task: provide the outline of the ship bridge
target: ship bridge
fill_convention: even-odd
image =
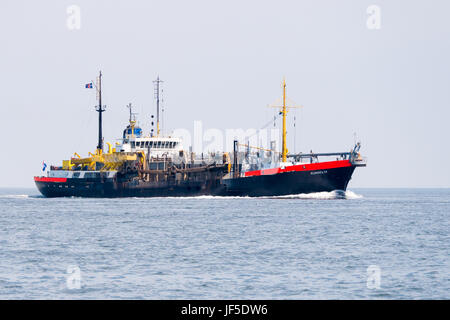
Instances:
[[[167,153],[178,152],[182,150],[182,146],[181,139],[177,137],[141,137],[136,136],[132,137],[130,136],[120,140],[116,144],[116,150],[122,152],[140,152],[138,151],[150,152],[156,156],[157,154],[162,153]]]
[[[117,140],[115,148],[115,152],[143,152],[148,155],[149,154],[154,157],[160,157],[164,156],[173,157],[180,154],[179,153],[183,150],[180,138],[168,136],[159,136],[159,119],[158,122],[158,128],[156,136],[153,133],[153,129],[151,135],[143,136],[143,131],[139,126],[136,120],[136,113],[132,113],[132,107],[131,103],[126,106],[130,111],[129,123],[123,132],[123,138]]]
[[[140,137],[142,136],[142,130],[140,127],[128,125],[124,130],[123,133],[123,139],[127,138],[125,137],[130,137],[134,136],[139,138]]]

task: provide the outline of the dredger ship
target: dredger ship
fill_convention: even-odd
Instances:
[[[348,184],[356,167],[365,166],[365,160],[359,155],[360,143],[356,143],[349,152],[293,154],[288,154],[286,134],[286,118],[289,107],[286,103],[286,84],[283,79],[283,90],[282,103],[279,107],[279,113],[282,117],[282,142],[281,151],[276,151],[276,143],[272,141],[270,150],[243,144],[235,140],[232,152],[218,152],[198,155],[184,149],[182,139],[160,134],[160,79],[155,80],[156,114],[156,130],[152,129],[150,134],[144,135],[129,105],[130,111],[129,122],[120,138],[114,145],[106,143],[108,147],[105,151],[102,130],[102,114],[106,109],[102,104],[101,71],[95,83],[86,84],[86,88],[96,88],[98,103],[96,110],[98,114],[98,142],[96,151],[83,158],[76,153],[69,159],[62,161],[62,166],[52,166],[46,171],[47,175],[34,177],[37,188],[46,197],[171,197],[208,195],[221,196],[278,196],[337,190],[346,190]]]

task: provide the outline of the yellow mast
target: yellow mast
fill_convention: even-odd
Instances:
[[[287,136],[286,119],[289,107],[290,108],[300,108],[303,106],[288,105],[290,106],[287,105],[286,100],[287,100],[286,95],[286,82],[284,77],[283,80],[282,84],[283,90],[283,97],[282,106],[276,105],[268,105],[271,107],[279,108],[281,109],[280,113],[281,113],[283,117],[282,134],[282,149],[281,147],[282,162],[286,162],[287,160],[288,149],[287,148]]]
[[[131,132],[131,136],[134,137],[134,129],[136,121],[132,120],[128,121],[130,122]]]
[[[286,117],[287,113],[286,102],[286,83],[284,77],[283,79],[283,103],[282,112],[283,118],[282,137],[282,162],[286,162],[287,152],[288,152],[286,144],[287,144],[286,139],[286,134],[287,136],[286,129]]]

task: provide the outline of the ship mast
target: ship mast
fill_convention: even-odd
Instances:
[[[126,106],[129,110],[129,122],[131,125],[132,117],[132,104],[130,103]]]
[[[286,102],[287,102],[286,93],[286,82],[284,78],[283,77],[282,87],[283,89],[282,106],[276,105],[270,105],[270,107],[280,108],[281,109],[279,114],[282,114],[283,119],[282,128],[282,151],[281,149],[282,162],[286,162],[287,160],[288,149],[287,148],[287,132],[286,119],[289,107],[290,108],[300,108],[303,106],[290,105],[288,106]]]
[[[286,83],[284,78],[283,80],[283,103],[282,112],[281,110],[283,117],[282,136],[282,162],[286,162],[287,152],[287,148],[286,144],[287,144],[286,138],[287,134],[286,129],[286,117],[287,113],[286,104]]]
[[[97,154],[101,155],[103,151],[103,146],[102,125],[102,114],[105,110],[105,106],[102,105],[102,96],[101,81],[102,75],[101,70],[99,73],[97,90],[98,94],[98,100],[99,104],[100,105],[96,106],[96,110],[99,114],[99,126],[98,139]]]
[[[160,80],[158,75],[157,80],[153,81],[153,82],[155,86],[154,91],[155,89],[155,95],[157,107],[157,131],[156,136],[159,136],[160,132],[159,116],[160,98],[160,83],[164,82]]]
[[[129,115],[129,124],[131,128],[131,136],[134,137],[134,129],[136,122],[135,117],[132,117],[136,114],[134,113],[132,113],[132,104],[130,103],[125,107],[129,108],[130,112]]]

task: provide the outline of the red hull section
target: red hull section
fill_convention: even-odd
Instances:
[[[47,177],[34,177],[35,182],[67,182],[67,178],[63,178]]]
[[[289,166],[283,169],[281,168],[275,168],[245,172],[245,177],[267,175],[271,175],[285,172],[300,171],[307,171],[324,170],[328,169],[348,167],[353,166],[349,160],[340,160],[338,161],[333,161],[317,163],[305,164]]]

